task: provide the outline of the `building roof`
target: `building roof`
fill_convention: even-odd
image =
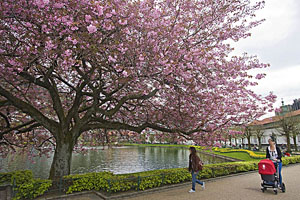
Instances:
[[[257,120],[253,121],[250,125],[263,125],[279,121],[280,120],[284,117],[291,117],[300,115],[300,110],[295,110],[297,111],[293,111],[288,113],[283,116],[275,116],[263,119],[264,120]]]

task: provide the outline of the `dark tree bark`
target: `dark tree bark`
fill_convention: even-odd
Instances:
[[[56,180],[62,177],[70,174],[73,146],[74,148],[75,142],[69,137],[67,137],[63,139],[56,142],[56,146],[54,156],[53,161],[51,165],[49,179],[54,180]]]
[[[295,151],[298,151],[297,142],[297,138],[295,134],[293,134],[293,139]]]

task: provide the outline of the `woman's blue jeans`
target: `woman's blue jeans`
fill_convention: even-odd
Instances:
[[[191,172],[192,176],[192,190],[195,190],[195,187],[196,183],[203,185],[203,181],[202,183],[201,181],[197,179],[197,176],[199,172],[194,173],[193,171]]]
[[[281,174],[282,166],[282,162],[278,162],[280,163],[276,163],[278,164],[278,168],[279,172],[278,171],[279,175],[279,182],[281,187],[282,185],[282,178]]]

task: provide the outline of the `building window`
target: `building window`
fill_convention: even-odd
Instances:
[[[257,138],[252,138],[252,143],[257,143]]]
[[[261,139],[262,144],[263,143],[266,143],[266,137],[263,136]]]

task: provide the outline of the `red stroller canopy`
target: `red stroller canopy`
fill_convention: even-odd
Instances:
[[[271,175],[276,173],[275,165],[274,164],[271,160],[265,159],[263,160],[261,160],[258,165],[259,173],[260,174],[267,175]]]

